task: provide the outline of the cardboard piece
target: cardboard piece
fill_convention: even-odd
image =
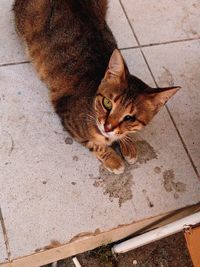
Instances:
[[[187,244],[188,249],[194,265],[194,267],[200,267],[200,226],[192,228],[190,227],[187,231],[186,229],[184,233]]]

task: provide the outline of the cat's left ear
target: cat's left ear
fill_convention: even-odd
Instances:
[[[123,58],[120,51],[117,49],[115,49],[112,54],[109,61],[108,67],[105,74],[104,79],[108,80],[112,80],[113,79],[122,81],[125,80],[125,66]]]
[[[157,113],[166,102],[182,87],[178,86],[175,86],[177,87],[159,88],[153,88],[147,87],[142,94],[138,96],[138,99],[140,103],[148,103],[148,105],[150,105],[153,112],[156,113]]]

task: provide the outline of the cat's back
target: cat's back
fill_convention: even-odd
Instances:
[[[16,0],[14,3],[13,8],[15,16],[15,20],[18,31],[26,38],[26,42],[34,33],[37,33],[41,32],[51,35],[59,30],[60,26],[64,27],[68,26],[67,28],[74,31],[78,30],[75,25],[83,26],[91,23],[97,27],[104,23],[105,14],[106,10],[107,2],[106,0],[31,0],[27,1],[21,0]]]
[[[106,7],[106,0],[31,0],[27,1],[21,0],[16,0],[13,8],[14,10],[16,27],[28,47],[28,52],[36,67],[42,79],[45,80],[54,93],[55,91],[57,95],[63,95],[67,85],[69,95],[75,90],[81,91],[86,84],[93,83],[98,83],[101,79],[110,56],[116,44],[112,34],[106,24],[104,19]]]

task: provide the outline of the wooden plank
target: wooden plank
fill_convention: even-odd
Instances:
[[[127,225],[123,225],[111,230],[107,232],[99,232],[88,234],[85,236],[78,236],[74,238],[68,244],[62,245],[56,244],[52,244],[52,246],[58,246],[47,249],[47,246],[43,251],[39,251],[33,254],[13,260],[12,262],[0,264],[0,267],[37,267],[66,258],[73,256],[86,251],[91,250],[97,247],[120,240],[127,237],[140,232],[146,231],[153,228],[156,228],[167,223],[171,222],[184,217],[197,211],[200,209],[200,202],[196,205],[195,205],[169,213],[164,214],[144,220]]]

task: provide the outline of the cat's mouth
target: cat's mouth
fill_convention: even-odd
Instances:
[[[105,132],[104,129],[103,125],[99,123],[97,123],[98,128],[101,134],[108,138],[110,137],[110,133]]]
[[[107,138],[111,141],[115,141],[119,139],[119,136],[116,135],[114,131],[109,132],[105,132],[103,125],[99,123],[97,123],[97,126],[101,134]]]

